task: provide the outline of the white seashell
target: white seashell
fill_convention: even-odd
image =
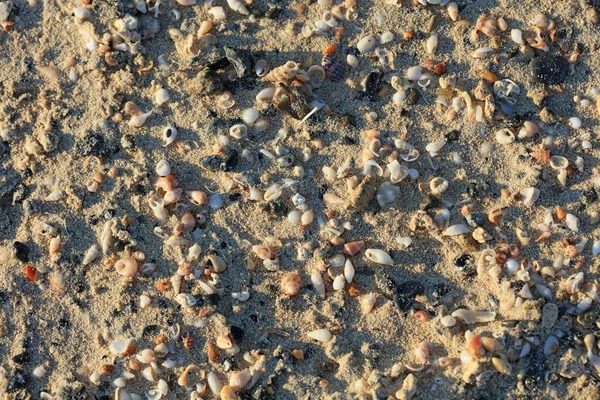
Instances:
[[[452,21],[457,21],[458,17],[458,7],[457,3],[453,2],[450,2],[447,6],[448,13]]]
[[[478,49],[473,52],[472,53],[472,57],[475,58],[484,58],[488,56],[493,50],[494,52],[494,48],[488,47],[484,47]]]
[[[567,186],[566,185],[567,172],[566,169],[560,169],[557,175],[557,178],[563,187]]]
[[[244,3],[240,0],[227,0],[228,5],[232,10],[244,15],[249,15],[249,11]]]
[[[247,291],[243,291],[245,292],[237,293],[231,293],[232,297],[242,302],[244,302],[248,300],[250,296],[250,293]]]
[[[378,42],[376,38],[372,35],[368,35],[364,37],[357,43],[356,47],[362,55],[374,49]]]
[[[232,137],[236,139],[240,139],[246,136],[248,129],[246,125],[242,124],[238,124],[231,126],[229,132]]]
[[[169,175],[171,171],[170,165],[169,165],[168,161],[162,159],[157,163],[156,170],[156,171],[158,175],[163,177]]]
[[[141,295],[140,298],[140,306],[143,310],[144,309],[148,308],[151,303],[151,300],[149,296],[145,295]]]
[[[73,8],[73,16],[77,19],[81,21],[85,21],[90,19],[91,14],[89,10],[89,9],[82,7],[75,7],[77,8]]]
[[[296,209],[294,210],[292,210],[288,215],[288,221],[295,225],[299,225],[300,224],[301,216],[300,211]]]
[[[257,94],[256,99],[257,101],[262,102],[271,102],[272,98],[273,98],[275,89],[271,87],[262,90]]]
[[[210,371],[207,375],[207,382],[212,393],[216,396],[220,393],[222,386],[222,385],[217,376],[214,372]]]
[[[345,260],[344,271],[344,276],[348,284],[352,283],[354,275],[355,275],[355,269],[350,259]]]
[[[572,117],[570,118],[569,119],[569,125],[574,129],[580,129],[582,125],[582,122],[580,118],[576,117]]]
[[[381,35],[380,40],[381,43],[384,44],[391,42],[394,40],[394,34],[388,30]]]
[[[522,33],[521,30],[517,29],[512,29],[511,32],[511,39],[516,43],[521,45],[525,44],[522,37]]]
[[[480,322],[490,322],[495,320],[496,314],[495,312],[483,311],[475,311],[463,309],[459,309],[452,313],[453,317],[461,319],[467,324],[472,324]]]
[[[164,206],[165,204],[164,199],[160,199],[156,200],[151,198],[149,198],[148,202],[153,212],[155,217],[160,221],[158,222],[164,223],[167,221],[168,215],[166,208]]]
[[[513,143],[515,141],[515,137],[513,133],[510,130],[506,129],[500,129],[495,133],[495,137],[497,142],[504,145]]]
[[[441,141],[437,141],[429,143],[426,147],[426,151],[433,157],[437,156],[440,150],[445,146],[446,142],[445,140],[439,140]]]
[[[346,56],[346,61],[349,66],[354,69],[357,69],[359,65],[359,61],[357,57],[355,55],[351,54],[350,54]]]
[[[600,240],[598,240],[594,242],[592,246],[592,252],[593,256],[598,256],[600,253]]]
[[[167,90],[163,88],[161,88],[156,92],[155,97],[155,101],[158,106],[161,106],[169,103],[171,99],[169,94]]]
[[[332,335],[328,329],[319,329],[307,333],[307,335],[311,338],[319,341],[323,343],[326,343],[331,340],[332,336]]]
[[[550,166],[554,169],[556,170],[561,169],[565,169],[569,166],[569,162],[565,157],[559,156],[552,156],[550,159]]]
[[[574,215],[569,213],[566,216],[565,222],[568,228],[575,232],[579,232],[579,219],[575,216]]]
[[[263,59],[261,59],[256,62],[254,66],[255,72],[258,77],[262,77],[267,74],[267,73],[269,69],[267,61]]]
[[[430,182],[430,189],[432,194],[436,196],[440,195],[446,191],[449,185],[448,181],[446,179],[439,177],[434,177]]]
[[[426,43],[426,47],[427,51],[430,55],[433,55],[437,49],[439,40],[437,34],[433,34],[433,35],[429,37]]]
[[[392,265],[394,264],[393,260],[390,255],[386,252],[380,249],[367,249],[365,252],[365,256],[370,260],[376,263],[388,265]]]
[[[333,289],[337,291],[343,290],[345,286],[345,280],[344,275],[339,274],[334,280],[333,283]]]
[[[138,128],[144,125],[149,116],[152,115],[152,111],[149,111],[149,112],[132,116],[132,117],[128,123],[129,126],[132,127]]]
[[[109,350],[112,354],[117,355],[122,355],[126,353],[132,344],[133,343],[133,339],[128,339],[124,340],[121,340],[112,342],[109,346]]]
[[[188,253],[187,260],[192,261],[197,260],[202,252],[202,248],[199,244],[195,243],[194,245],[189,248]]]
[[[540,192],[539,190],[533,187],[529,187],[525,189],[524,189],[520,192],[523,198],[523,202],[526,206],[530,206],[534,204],[537,199],[539,198]]]
[[[49,202],[53,202],[61,200],[64,196],[63,192],[59,189],[55,189],[47,196],[46,196],[44,200]]]
[[[392,97],[392,101],[395,105],[400,106],[403,104],[406,99],[407,95],[406,91],[402,90],[397,91],[399,92],[394,93],[394,94]]]
[[[508,273],[512,275],[512,274],[516,273],[519,267],[519,265],[517,261],[511,258],[508,258],[505,264],[505,268]]]
[[[405,166],[400,164],[397,159],[392,162],[388,164],[387,163],[387,167],[390,172],[390,181],[393,183],[397,183],[401,181],[406,178],[409,174],[409,169]]]
[[[87,251],[84,257],[83,264],[84,265],[88,265],[92,262],[98,257],[100,253],[100,248],[96,245],[92,245]]]
[[[302,215],[300,221],[302,225],[306,226],[311,224],[314,220],[314,214],[312,210],[306,210]]]
[[[196,298],[192,295],[187,293],[181,293],[176,296],[176,300],[182,307],[186,308],[193,307],[197,302]]]
[[[422,68],[419,66],[415,66],[408,68],[406,75],[407,79],[411,81],[417,81],[421,78],[422,74]]]
[[[450,315],[448,315],[441,318],[440,321],[441,324],[446,327],[451,327],[456,325],[456,318]]]
[[[361,299],[361,308],[364,314],[369,314],[373,309],[376,303],[377,298],[375,294],[370,293]]]
[[[383,176],[384,172],[383,170],[375,160],[371,159],[372,160],[368,160],[364,163],[363,170],[363,174],[366,175],[371,175],[373,167],[377,168],[379,171],[379,176]]]
[[[177,137],[178,133],[177,129],[171,126],[167,126],[163,131],[163,138],[165,144],[162,146],[165,147],[169,145],[174,142]]]
[[[226,15],[223,7],[219,6],[214,6],[216,7],[211,7],[208,11],[209,14],[216,20],[224,20],[226,19]]]
[[[243,112],[242,119],[244,123],[250,126],[251,126],[256,122],[260,115],[259,111],[257,109],[253,108],[248,108]]]
[[[396,242],[403,246],[404,249],[409,247],[412,243],[412,238],[408,237],[398,237],[397,239],[396,237]]]
[[[444,232],[445,237],[446,236],[453,236],[465,234],[470,232],[470,231],[469,227],[463,224],[455,224],[457,225],[452,225],[447,228]]]
[[[325,294],[325,288],[323,280],[321,273],[317,272],[311,274],[311,282],[317,293],[322,296]]]

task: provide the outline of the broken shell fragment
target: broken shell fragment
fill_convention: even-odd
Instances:
[[[307,334],[310,338],[314,339],[323,343],[326,343],[331,340],[332,336],[331,332],[327,329],[319,329],[307,333]]]
[[[462,320],[467,324],[471,324],[483,322],[490,322],[495,320],[496,314],[495,312],[483,311],[475,311],[464,309],[459,309],[452,313],[452,317],[458,318]]]

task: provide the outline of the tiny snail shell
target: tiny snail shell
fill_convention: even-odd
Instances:
[[[51,254],[55,254],[59,252],[61,248],[61,240],[60,236],[57,236],[50,239],[49,244],[49,253]]]
[[[217,101],[217,105],[222,108],[227,109],[232,108],[235,104],[235,99],[234,101],[233,96],[230,92],[226,91],[225,90],[219,97]]]
[[[258,77],[263,77],[268,71],[269,70],[267,61],[263,59],[259,59],[255,64],[254,69],[255,67],[255,72]]]
[[[175,127],[169,126],[163,130],[163,139],[165,143],[163,146],[165,147],[169,145],[174,142],[177,137],[178,133],[177,129]]]
[[[511,39],[516,43],[521,45],[525,44],[522,36],[522,32],[518,29],[512,29],[511,32]]]
[[[252,375],[246,370],[238,371],[233,373],[230,377],[229,382],[229,386],[236,390],[241,390],[245,388],[252,379]]]
[[[376,303],[377,298],[375,294],[370,293],[366,295],[360,300],[362,312],[365,314],[369,314],[373,309]]]
[[[246,136],[248,129],[246,125],[242,124],[238,124],[231,126],[229,132],[232,137],[239,140],[240,139]]]
[[[484,48],[480,48],[472,52],[472,57],[475,58],[482,58],[487,57],[490,53],[494,51],[496,49],[489,47],[482,47]]]
[[[437,141],[429,143],[426,147],[426,151],[433,157],[438,155],[439,151],[445,146],[446,142],[446,140],[439,140],[441,141]]]
[[[510,144],[514,142],[515,141],[515,137],[513,133],[508,129],[499,129],[495,134],[496,141],[501,144]]]
[[[456,22],[458,18],[458,12],[459,12],[457,3],[455,2],[450,2],[447,6],[447,10],[449,15],[452,20]]]
[[[92,245],[87,251],[84,257],[82,264],[84,265],[88,265],[92,262],[98,257],[100,253],[100,248],[96,245]]]
[[[163,88],[161,88],[156,92],[155,97],[155,101],[158,106],[162,106],[167,104],[169,103],[171,99],[169,94],[167,90]]]
[[[437,34],[433,34],[433,35],[429,37],[426,43],[426,48],[428,53],[430,54],[434,54],[437,49],[439,41],[438,36]]]
[[[179,201],[181,197],[183,190],[182,188],[177,188],[166,192],[163,199],[164,199],[164,204],[167,205],[175,203]]]
[[[296,273],[290,273],[283,278],[281,282],[281,289],[284,294],[288,296],[292,296],[296,295],[299,291],[301,286],[301,280],[300,276]]]
[[[152,111],[143,114],[139,114],[133,115],[128,123],[129,126],[132,127],[138,128],[144,125],[149,116],[153,113],[152,112]]]
[[[422,68],[419,66],[415,66],[408,68],[406,75],[407,79],[411,81],[417,81],[421,78],[422,74]]]
[[[223,272],[227,269],[227,265],[224,259],[218,255],[212,254],[207,257],[210,261],[213,268],[214,272],[219,273]]]
[[[519,131],[518,136],[519,139],[531,138],[535,136],[535,135],[539,133],[539,129],[538,125],[530,121],[525,121],[524,124],[523,128]]]
[[[553,156],[551,157],[550,158],[550,162],[549,162],[551,167],[556,170],[565,169],[569,166],[569,162],[565,157],[559,156]]]
[[[156,170],[156,171],[158,175],[163,177],[169,175],[171,171],[170,165],[169,165],[168,161],[162,159],[157,163]]]
[[[365,256],[370,260],[376,263],[388,265],[392,265],[394,264],[393,260],[390,255],[386,252],[380,249],[367,249],[365,252]]]
[[[114,267],[117,272],[121,275],[129,278],[133,277],[137,274],[138,268],[138,263],[134,258],[128,257],[119,260],[115,263]]]
[[[216,20],[224,20],[226,19],[226,15],[224,11],[224,8],[220,6],[214,6],[216,7],[211,7],[208,11],[209,14]]]
[[[374,49],[378,42],[376,38],[372,35],[368,35],[364,37],[357,43],[356,47],[362,55],[363,54],[369,52]]]
[[[144,364],[148,364],[155,361],[156,357],[153,350],[149,349],[145,349],[136,355],[137,360]]]
[[[430,189],[432,194],[436,196],[440,195],[445,192],[448,188],[449,184],[447,180],[443,178],[439,177],[434,177],[430,182]]]

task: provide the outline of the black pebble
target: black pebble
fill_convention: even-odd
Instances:
[[[224,161],[220,164],[220,169],[225,172],[227,172],[231,171],[237,166],[238,160],[238,152],[234,150],[232,150],[227,156]]]
[[[471,275],[475,273],[474,263],[474,259],[471,255],[467,253],[463,253],[454,259],[453,263],[456,269],[457,270],[462,272],[467,275]]]
[[[29,248],[25,244],[21,242],[15,241],[13,244],[13,251],[17,259],[22,262],[29,262],[30,258],[29,257]]]
[[[377,71],[371,71],[367,76],[365,80],[365,86],[364,91],[367,95],[367,98],[371,101],[375,101],[378,99],[378,95],[381,90],[383,86],[384,80],[384,76],[383,72],[375,70]]]
[[[557,56],[549,56],[545,57],[539,57],[532,60],[529,65],[531,77],[536,82],[548,85],[560,84],[565,80],[569,72],[569,65],[563,57]]]
[[[424,288],[419,282],[415,281],[407,281],[397,286],[397,290],[394,299],[396,304],[401,311],[407,311],[411,308],[414,303],[416,296],[424,294]]]
[[[245,333],[243,329],[234,325],[231,325],[230,330],[231,335],[234,340],[239,343],[240,342],[243,340],[244,336]]]
[[[26,363],[30,361],[30,354],[25,351],[21,353],[16,355],[12,358],[13,362],[20,364]]]
[[[274,200],[276,201],[269,202],[269,211],[273,214],[278,216],[282,216],[286,214],[288,209],[285,203],[282,201]]]
[[[213,294],[206,295],[204,298],[207,305],[217,305],[219,301],[219,296],[217,293],[213,293]]]
[[[7,391],[9,392],[25,388],[27,385],[27,379],[23,372],[24,371],[18,370],[17,369],[11,378],[7,386]]]

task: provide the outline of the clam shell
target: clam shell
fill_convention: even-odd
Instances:
[[[370,248],[372,249],[367,249],[365,252],[365,256],[370,260],[374,262],[379,264],[392,265],[394,264],[394,262],[390,255],[386,252],[380,249],[374,249]]]
[[[523,202],[526,206],[530,206],[534,204],[537,199],[539,198],[540,192],[539,190],[533,187],[529,187],[525,189],[524,189],[520,192],[523,197]]]
[[[446,142],[446,140],[439,140],[441,141],[437,141],[429,143],[426,147],[426,151],[432,156],[436,156],[441,149],[445,146]]]
[[[92,262],[98,257],[100,253],[100,248],[96,245],[92,245],[87,251],[84,257],[83,264],[84,265],[88,265]]]
[[[495,133],[495,137],[497,142],[504,145],[513,143],[515,141],[515,137],[513,133],[508,129],[500,129]]]
[[[444,235],[447,236],[453,236],[465,234],[470,232],[470,231],[469,227],[463,224],[456,224],[451,226],[450,226],[444,231]]]

